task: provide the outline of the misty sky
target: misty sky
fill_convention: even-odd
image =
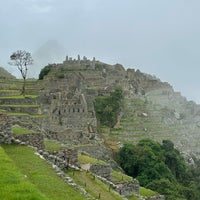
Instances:
[[[80,54],[92,59],[93,55],[97,59],[110,64],[120,63],[127,67],[131,67],[150,74],[155,75],[163,81],[167,81],[173,86],[176,91],[179,91],[190,100],[200,103],[200,93],[199,89],[200,81],[199,77],[200,71],[200,11],[200,0],[93,0],[0,0],[0,65],[11,71],[13,67],[8,66],[9,57],[11,53],[19,49],[30,51],[32,53],[49,40],[57,40],[66,50],[66,55],[73,56]]]

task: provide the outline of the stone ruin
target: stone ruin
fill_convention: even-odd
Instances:
[[[95,176],[108,185],[109,185],[109,187],[113,189],[121,195],[125,196],[129,196],[133,194],[133,193],[139,195],[140,191],[140,185],[138,181],[136,180],[134,180],[127,182],[113,183],[111,180],[111,172],[112,170],[110,165],[100,164],[94,164],[89,167],[89,171],[91,171]]]
[[[40,101],[43,105],[42,108],[42,112],[48,114],[48,119],[43,125],[44,133],[48,139],[55,139],[64,143],[74,144],[81,143],[88,143],[94,138],[97,131],[97,120],[94,111],[92,100],[87,94],[82,87],[81,78],[79,74],[73,72],[69,72],[65,74],[65,79],[60,80],[54,79],[48,80],[44,90],[42,92],[41,90]]]
[[[19,135],[13,135],[12,132],[11,128],[12,126],[12,120],[8,117],[6,113],[2,112],[0,112],[0,143],[9,144],[13,143],[16,144],[25,145],[29,145],[37,148],[38,149],[44,149],[44,142],[42,134],[40,133],[25,134]]]
[[[81,66],[82,70],[84,68],[89,69],[87,68],[94,69],[95,69],[96,60],[94,56],[93,59],[93,60],[86,59],[88,58],[85,56],[84,55],[82,60],[80,57],[80,54],[79,56],[78,54],[77,59],[74,59],[71,57],[66,56],[66,58],[64,62],[63,63],[64,66],[71,66],[75,67],[76,65],[76,67]]]
[[[108,180],[112,179],[111,178],[111,169],[110,165],[92,164],[94,165],[91,165],[89,170],[96,175],[100,176],[107,179]]]
[[[11,142],[11,124],[9,123],[9,119],[6,113],[4,112],[0,112],[0,143],[10,144]]]
[[[55,165],[61,169],[66,169],[70,168],[74,169],[79,170],[78,153],[79,152],[75,149],[69,148],[64,148],[57,152],[49,152],[45,150],[40,150],[37,152],[41,155],[48,161],[52,164]]]

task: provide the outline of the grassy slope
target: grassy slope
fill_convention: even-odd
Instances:
[[[97,197],[98,192],[100,193],[102,192],[101,198],[103,199],[105,198],[106,200],[107,194],[111,195],[110,199],[116,198],[116,199],[120,198],[117,194],[117,198],[115,195],[115,192],[108,192],[109,190],[108,186],[107,186],[103,184],[99,181],[98,180],[94,180],[92,175],[83,171],[84,172],[78,172],[72,173],[74,172],[68,172],[71,177],[79,184],[83,186],[86,184],[86,190],[90,193]],[[114,183],[117,182],[129,182],[133,180],[132,178],[120,172],[118,172],[112,169],[111,178]],[[103,161],[86,155],[79,154],[78,157],[80,164],[88,164],[86,163],[95,164],[107,164]],[[140,195],[146,197],[151,197],[157,195],[157,193],[151,190],[141,187],[140,188]],[[126,197],[130,200],[138,200],[138,197],[133,194],[132,196]],[[95,186],[95,190],[94,188]]]
[[[3,146],[6,152],[14,161],[17,167],[20,169],[21,173],[26,175],[28,180],[38,188],[39,188],[41,192],[47,196],[50,200],[84,200],[85,198],[80,195],[79,192],[75,191],[75,189],[70,186],[59,177],[58,177],[52,169],[50,165],[49,165],[43,160],[38,157],[39,156],[34,155],[34,151],[31,148],[23,146],[5,145]]]
[[[13,135],[19,135],[28,134],[35,133],[33,131],[25,128],[23,128],[19,126],[14,126],[13,125],[12,130]]]
[[[48,200],[48,198],[43,195],[36,187],[36,186],[31,183],[26,178],[19,170],[1,147],[0,148],[0,195],[0,199],[5,200],[25,200],[23,199],[30,200]]]
[[[109,191],[109,186],[108,186],[104,184],[99,180],[98,179],[94,179],[93,175],[89,172],[88,173],[85,171],[81,171],[83,172],[74,172],[76,173],[70,172],[72,173],[68,172],[68,173],[76,182],[84,187],[85,187],[86,191],[93,195],[95,198],[99,198],[99,194],[100,195],[100,199],[105,200],[122,200],[122,198],[119,194],[112,190]]]

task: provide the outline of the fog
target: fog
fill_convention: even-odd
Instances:
[[[199,77],[200,67],[200,59],[199,55],[200,41],[200,28],[199,24],[200,18],[200,1],[196,0],[168,0],[164,1],[158,0],[108,0],[75,0],[71,1],[67,0],[2,0],[0,3],[0,25],[1,29],[0,46],[0,66],[2,66],[17,76],[19,75],[15,68],[8,65],[9,57],[11,53],[19,49],[31,52],[35,61],[35,65],[29,71],[29,75],[38,73],[37,67],[40,68],[49,63],[54,62],[62,62],[66,55],[74,57],[79,54],[91,58],[94,56],[99,60],[111,64],[120,63],[126,68],[131,67],[150,74],[155,75],[163,81],[167,81],[173,86],[176,91],[179,91],[190,100],[200,103],[200,94],[199,89],[200,81]],[[46,49],[45,52],[40,49]]]

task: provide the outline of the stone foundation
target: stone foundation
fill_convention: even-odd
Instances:
[[[116,191],[121,195],[128,196],[134,193],[138,195],[140,194],[140,186],[139,181],[135,180],[134,180],[130,182],[126,182],[122,183],[116,185],[115,191]]]
[[[0,112],[0,143],[10,144],[11,142],[11,123],[10,125],[9,120],[7,114],[3,112]]]
[[[74,169],[79,169],[78,156],[78,152],[77,150],[69,149],[64,149],[58,152],[52,153],[51,153],[45,150],[40,150],[37,152],[41,155],[48,161],[52,164],[57,166],[61,169],[71,168]]]
[[[39,149],[44,149],[44,140],[42,134],[38,133],[34,133],[32,134],[28,134],[18,135],[12,136],[15,138],[15,142],[18,141],[25,144],[25,145],[29,145],[35,147],[37,147]]]
[[[111,169],[110,165],[94,164],[95,165],[91,165],[89,170],[96,175],[100,176],[107,179],[108,180],[110,180]]]

